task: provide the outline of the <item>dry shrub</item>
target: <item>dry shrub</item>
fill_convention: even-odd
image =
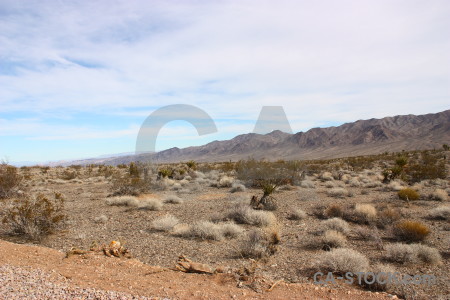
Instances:
[[[404,264],[405,263],[410,263],[415,261],[416,259],[414,250],[411,246],[411,245],[400,243],[396,243],[394,244],[390,244],[385,247],[386,252],[385,257],[390,261]]]
[[[307,215],[303,210],[299,209],[294,209],[289,216],[289,219],[294,220],[301,220],[307,217]]]
[[[226,238],[235,238],[239,236],[243,233],[244,230],[238,225],[230,222],[226,222],[228,223],[220,224],[222,233]]]
[[[141,200],[138,205],[138,209],[144,210],[148,210],[157,211],[161,210],[163,206],[163,204],[159,199],[153,198],[148,198]]]
[[[64,199],[60,193],[55,193],[53,199],[40,194],[35,197],[26,197],[14,200],[11,207],[6,211],[3,223],[7,224],[12,228],[13,233],[27,236],[33,239],[38,240],[47,235],[53,232],[60,227],[61,227],[66,217],[64,213]]]
[[[439,206],[441,207],[437,207],[431,210],[430,211],[428,217],[432,219],[443,220],[450,220],[450,206]]]
[[[215,240],[219,241],[225,238],[234,238],[240,235],[243,231],[243,229],[237,225],[232,223],[216,224],[212,222],[208,221],[199,221],[190,226],[181,226],[175,229],[175,235],[181,236],[187,238],[197,238],[203,240]]]
[[[102,214],[103,215],[98,216],[94,218],[94,222],[99,224],[104,223],[106,223],[108,221],[108,217],[107,216]]]
[[[148,192],[151,188],[151,184],[150,180],[144,180],[138,177],[123,176],[117,175],[119,174],[114,174],[111,181],[111,189],[114,196],[127,195],[131,195],[136,196],[140,194]]]
[[[246,187],[242,184],[238,183],[233,183],[231,188],[230,191],[232,193],[238,192],[242,192],[246,191]]]
[[[352,249],[344,248],[336,248],[338,249],[333,249],[329,252],[323,253],[315,267],[325,273],[326,271],[335,273],[344,274],[347,272],[351,272],[355,274],[359,272],[364,272],[368,270],[369,266],[369,260],[365,256],[358,252]]]
[[[344,214],[344,211],[341,205],[339,204],[332,204],[328,206],[324,212],[324,215],[328,218],[332,218],[336,217],[338,218],[342,218]]]
[[[248,233],[246,238],[241,244],[239,251],[239,255],[245,258],[250,258],[259,259],[268,257],[272,255],[277,251],[280,240],[280,235],[276,228],[272,228],[269,230],[253,230]]]
[[[435,248],[420,244],[414,244],[410,246],[412,246],[415,252],[417,259],[422,262],[427,264],[431,264],[434,265],[439,264],[442,262],[442,258],[438,250]]]
[[[179,204],[183,203],[183,199],[182,199],[179,197],[175,195],[168,195],[164,200],[165,203],[178,204]]]
[[[339,218],[333,218],[321,222],[320,226],[322,230],[322,232],[324,232],[328,230],[334,230],[344,234],[346,234],[350,231],[349,224],[345,221]]]
[[[393,233],[395,237],[402,241],[411,242],[416,242],[423,241],[429,234],[431,232],[428,226],[422,223],[417,221],[408,220],[404,220],[397,223],[393,226]]]
[[[222,176],[224,177],[221,177],[218,183],[219,187],[231,187],[233,183],[234,179],[230,177],[226,176]]]
[[[337,231],[333,230],[327,230],[322,237],[321,242],[321,248],[325,250],[329,250],[333,248],[340,248],[345,247],[346,243],[346,237],[341,233]]]
[[[408,201],[413,200],[418,200],[420,197],[419,193],[416,191],[410,188],[405,188],[399,191],[398,190],[398,195],[399,199]]]
[[[233,220],[239,224],[246,224],[263,227],[271,225],[276,223],[276,219],[274,214],[270,212],[255,210],[247,205],[243,204],[238,204],[228,213],[227,218]]]
[[[222,240],[224,237],[222,233],[220,225],[212,223],[213,222],[207,221],[198,221],[191,226],[190,225],[189,230],[185,231],[182,236],[186,238],[197,238],[203,240]]]
[[[309,180],[303,180],[300,184],[301,187],[304,188],[312,189],[315,188],[315,185],[313,181]]]
[[[359,223],[363,223],[367,224],[372,222],[376,220],[377,215],[377,211],[375,207],[373,205],[369,204],[356,204],[355,209],[355,215],[356,219]]]
[[[166,231],[171,231],[179,222],[179,221],[175,216],[169,215],[167,215],[153,221],[152,223],[152,227],[154,230],[168,232]]]
[[[136,197],[132,196],[120,196],[116,197],[113,197],[109,198],[106,200],[106,204],[110,206],[119,206],[138,207],[139,205],[139,201]]]
[[[393,288],[394,284],[389,278],[389,274],[395,274],[396,270],[395,268],[389,265],[383,264],[376,264],[370,268],[371,272],[377,277],[375,279],[371,274],[367,274],[367,282],[374,282],[370,284],[366,284],[366,280],[361,281],[363,287],[371,291],[388,291]]]
[[[411,245],[399,243],[395,243],[386,246],[386,253],[385,257],[389,260],[395,262],[403,264],[408,263],[414,263],[421,262],[434,265],[442,262],[442,258],[438,250],[425,245],[419,244],[413,244]]]
[[[0,199],[4,199],[9,198],[15,195],[20,188],[22,181],[22,177],[18,173],[16,167],[11,166],[4,164],[0,164]]]
[[[437,189],[431,194],[431,198],[435,200],[442,201],[447,201],[448,199],[448,195],[446,191],[442,189]]]
[[[331,175],[333,174],[329,172],[325,172],[321,174],[320,179],[324,181],[333,181],[334,179],[333,175]]]
[[[343,198],[350,195],[349,191],[343,188],[333,188],[327,192],[329,196],[339,198]]]
[[[401,215],[398,210],[391,208],[387,208],[383,210],[378,214],[378,226],[382,228],[386,228],[387,226],[392,224],[398,221],[401,217]]]

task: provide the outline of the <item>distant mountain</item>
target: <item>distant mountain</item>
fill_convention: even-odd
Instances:
[[[76,161],[70,162],[74,164],[101,163],[114,165],[136,161],[151,161],[156,163],[185,161],[189,160],[204,161],[234,161],[251,157],[274,160],[279,159],[320,159],[372,154],[405,150],[419,150],[437,148],[441,148],[444,143],[450,144],[450,109],[439,113],[422,115],[407,115],[365,120],[360,120],[335,127],[321,128],[313,128],[305,132],[300,132],[293,134],[276,131],[264,135],[253,133],[239,135],[232,139],[221,141],[214,141],[205,145],[180,149],[176,147],[155,153]]]

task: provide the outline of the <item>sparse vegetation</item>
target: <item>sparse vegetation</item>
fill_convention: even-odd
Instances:
[[[411,244],[411,245],[399,243],[394,244],[390,244],[386,246],[386,259],[395,262],[403,264],[420,262],[428,264],[438,264],[443,260],[438,250],[425,245],[419,244]]]
[[[11,207],[6,212],[3,223],[11,227],[12,232],[16,234],[28,236],[30,239],[38,240],[60,228],[64,223],[66,216],[64,210],[64,197],[59,193],[55,193],[52,198],[51,198],[39,193],[36,197],[24,197],[14,200]]]
[[[377,216],[377,211],[376,209],[373,205],[369,204],[361,204],[357,203],[355,207],[355,215],[356,219],[359,223],[363,223],[367,224],[371,223],[375,221]]]
[[[429,211],[429,218],[439,220],[450,220],[450,206],[439,206],[441,207],[437,207]]]
[[[0,165],[0,199],[4,199],[9,198],[15,195],[19,189],[21,185],[22,181],[22,177],[18,173],[17,168],[8,165],[4,163]]]
[[[269,212],[255,210],[247,205],[243,204],[236,205],[228,214],[227,218],[234,221],[239,224],[246,224],[263,227],[272,225],[276,223],[276,219],[273,213]]]
[[[289,219],[294,220],[302,220],[306,218],[307,216],[307,215],[303,210],[299,209],[294,209],[289,216]]]

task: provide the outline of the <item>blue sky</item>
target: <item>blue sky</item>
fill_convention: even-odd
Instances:
[[[404,114],[425,114],[450,109],[450,1],[157,1],[17,1],[1,0],[0,8],[0,157],[13,161],[44,161],[92,157],[99,155],[134,151],[138,131],[145,118],[160,107],[173,104],[190,104],[205,110],[216,123],[218,132],[200,137],[194,127],[183,121],[171,122],[160,131],[156,145],[157,150],[198,145],[252,131],[263,106],[283,106],[294,132],[364,119]]]

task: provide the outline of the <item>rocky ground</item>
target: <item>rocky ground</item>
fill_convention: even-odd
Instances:
[[[275,214],[281,241],[275,254],[260,260],[244,259],[239,253],[247,233],[258,227],[244,224],[239,225],[244,231],[235,238],[219,240],[206,240],[176,236],[172,231],[164,232],[152,229],[152,221],[167,215],[175,216],[182,223],[191,225],[200,220],[222,220],[238,203],[249,203],[251,196],[263,194],[257,188],[231,193],[229,184],[210,184],[219,181],[226,175],[214,172],[183,180],[174,180],[148,194],[139,196],[137,200],[154,199],[164,201],[167,197],[175,195],[182,199],[182,203],[175,204],[165,203],[160,210],[145,210],[130,206],[115,206],[107,204],[111,190],[111,182],[102,176],[86,176],[71,180],[58,179],[57,170],[50,170],[50,174],[33,176],[27,183],[30,192],[49,194],[56,191],[64,193],[68,221],[63,229],[41,240],[38,244],[48,249],[0,242],[2,275],[36,278],[44,283],[46,276],[54,276],[55,285],[50,288],[70,297],[80,292],[79,287],[86,293],[112,299],[107,289],[122,293],[114,296],[127,298],[131,295],[171,299],[280,298],[354,299],[391,297],[395,295],[409,299],[447,299],[450,294],[449,275],[450,237],[448,220],[429,219],[429,211],[435,207],[448,205],[448,200],[428,199],[436,189],[449,189],[448,180],[424,182],[416,186],[422,196],[420,200],[407,202],[398,199],[397,191],[402,182],[389,185],[382,184],[379,169],[349,173],[348,179],[336,180],[319,174],[305,178],[309,185],[282,187],[273,195],[278,204]],[[378,222],[350,222],[345,247],[356,250],[368,258],[372,266],[382,262],[403,274],[434,274],[437,279],[436,285],[429,286],[401,285],[391,287],[386,293],[365,292],[362,286],[341,283],[325,287],[312,284],[312,274],[320,269],[317,264],[327,251],[312,246],[321,236],[320,230],[326,217],[322,214],[332,205],[339,205],[345,210],[352,210],[355,204],[372,204],[379,213],[387,207],[397,210],[402,218],[418,220],[430,227],[431,233],[423,243],[439,250],[442,260],[436,264],[416,263],[397,263],[386,260],[386,246],[396,242],[389,226],[377,226]],[[87,250],[94,244],[106,244],[118,239],[128,248],[133,259],[108,258],[101,255],[75,255],[64,260],[65,253],[74,248]],[[181,254],[194,261],[221,269],[225,273],[210,275],[188,274],[169,270]],[[240,284],[235,275],[237,271],[253,266],[253,277],[265,279],[252,286]],[[17,243],[33,243],[20,236],[9,235],[7,226],[2,226],[1,239]],[[307,214],[297,221],[289,217],[298,208]],[[332,195],[332,190],[345,189],[344,195]],[[20,290],[17,284],[2,293]],[[277,282],[271,293],[265,291]],[[228,174],[232,182],[234,174]],[[366,232],[364,239],[361,232]]]

